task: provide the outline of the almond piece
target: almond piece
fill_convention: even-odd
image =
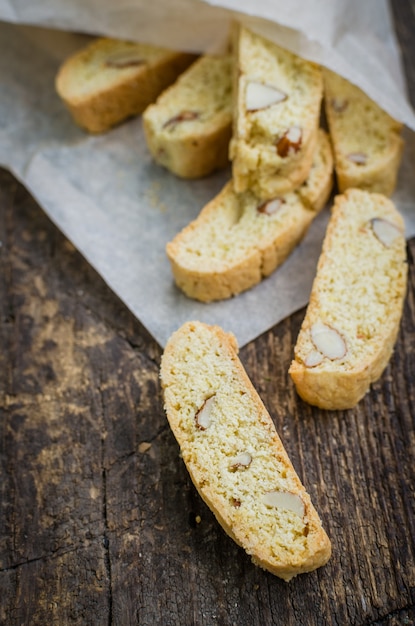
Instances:
[[[267,108],[275,104],[277,104],[287,99],[288,95],[273,86],[255,81],[249,81],[246,86],[245,99],[245,104],[246,110],[251,112]]]
[[[352,162],[358,165],[365,165],[367,161],[367,156],[365,153],[361,152],[353,152],[355,153],[350,153],[347,155],[347,159]]]
[[[146,62],[145,60],[139,57],[137,52],[133,50],[120,50],[113,53],[105,60],[105,66],[117,69],[121,69],[138,66],[145,64]]]
[[[263,497],[264,504],[268,506],[290,510],[303,519],[305,511],[305,506],[303,501],[299,495],[286,491],[278,491],[267,492]]]
[[[273,199],[265,201],[257,207],[257,212],[261,214],[271,215],[276,213],[280,209],[284,203],[284,199],[278,197]]]
[[[304,365],[307,367],[314,367],[318,365],[322,362],[323,358],[323,357],[322,353],[317,350],[312,350],[312,351],[308,353],[304,360]]]
[[[279,138],[276,144],[277,151],[278,155],[283,158],[288,156],[299,151],[301,146],[302,140],[302,129],[297,126],[292,126],[285,132],[283,136]]]
[[[184,110],[179,113],[168,120],[163,124],[163,128],[166,128],[170,126],[174,127],[178,124],[182,122],[196,120],[199,116],[199,112],[195,111]]]
[[[199,430],[206,430],[210,426],[211,422],[211,414],[215,401],[216,397],[213,395],[205,400],[200,409],[196,412],[195,419],[196,425]]]
[[[390,247],[393,243],[397,237],[402,235],[400,229],[391,222],[385,219],[381,218],[373,218],[370,222],[370,224],[374,233],[381,243],[386,247]]]
[[[337,97],[333,97],[330,102],[332,107],[335,112],[339,113],[343,112],[347,109],[348,105],[348,100]]]
[[[322,355],[327,357],[332,360],[335,360],[344,357],[347,351],[346,344],[343,338],[337,330],[330,326],[321,322],[315,322],[310,330],[312,343]]]
[[[250,465],[252,461],[252,457],[250,453],[248,452],[243,452],[233,459],[229,467],[231,471],[235,471],[238,469],[246,469]]]

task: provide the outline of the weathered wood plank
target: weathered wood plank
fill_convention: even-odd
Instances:
[[[333,557],[326,567],[287,584],[252,565],[248,556],[227,537],[193,488],[164,415],[158,376],[161,349],[51,223],[29,195],[6,171],[0,174],[0,624],[17,624],[212,625],[230,626],[364,624],[396,626],[415,622],[415,239],[409,243],[409,287],[399,339],[388,369],[354,411],[322,412],[303,403],[295,393],[287,372],[304,311],[298,312],[244,348],[240,357],[270,412],[296,468],[310,492],[333,543]],[[415,4],[393,1],[413,96],[415,87],[413,76]]]
[[[288,585],[253,566],[247,556],[225,535],[192,486],[163,413],[158,378],[160,349],[75,251],[54,228],[24,190],[3,172],[1,201],[2,212],[1,335],[1,492],[0,585],[4,623],[43,623],[52,617],[57,623],[172,624],[299,624],[306,615],[306,624],[367,624],[414,605],[415,574],[414,441],[415,293],[414,242],[410,243],[410,286],[398,345],[384,376],[354,411],[324,413],[305,404],[297,397],[286,373],[303,310],[241,350],[241,359],[271,413],[294,464],[309,489],[333,542],[333,557],[325,568]]]

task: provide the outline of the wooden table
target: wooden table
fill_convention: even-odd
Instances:
[[[5,625],[40,624],[225,626],[415,624],[415,240],[408,242],[409,286],[401,329],[394,354],[383,376],[353,411],[325,412],[306,405],[296,395],[287,374],[293,345],[305,311],[299,311],[241,350],[241,360],[269,410],[294,465],[310,493],[333,544],[333,555],[326,567],[287,583],[258,568],[224,533],[193,488],[164,415],[158,375],[161,349],[9,173],[0,171],[0,473],[0,623]],[[413,102],[415,98],[415,2],[393,2],[393,7]]]

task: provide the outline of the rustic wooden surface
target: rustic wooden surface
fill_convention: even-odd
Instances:
[[[309,491],[333,543],[333,557],[324,568],[286,583],[252,565],[248,556],[225,535],[192,486],[163,413],[158,374],[161,349],[8,172],[0,173],[0,625],[53,624],[224,626],[403,625],[415,624],[415,240],[409,241],[409,289],[397,346],[387,370],[356,409],[335,413],[310,408],[297,397],[287,375],[293,345],[305,311],[298,312],[244,348],[240,357],[272,416],[294,464]],[[415,102],[415,3],[394,1],[394,11],[412,96]]]

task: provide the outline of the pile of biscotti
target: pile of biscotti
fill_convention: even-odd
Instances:
[[[57,76],[56,87],[78,124],[91,132],[103,132],[128,117],[142,113],[147,146],[155,161],[182,179],[203,177],[232,162],[232,179],[166,247],[176,285],[189,297],[205,302],[230,298],[252,287],[279,267],[306,234],[308,227],[330,198],[334,184],[338,185],[309,301],[289,372],[299,394],[306,401],[324,409],[347,409],[355,406],[386,367],[398,333],[406,289],[406,251],[403,219],[389,198],[395,187],[403,146],[401,126],[354,85],[330,71],[297,56],[243,26],[236,25],[229,53],[199,57],[135,43],[101,39],[65,62]],[[331,545],[313,506],[287,456],[270,417],[238,360],[234,335],[198,322],[188,322],[170,338],[162,358],[161,377],[167,416],[195,485],[226,531],[258,564],[286,580],[327,563]]]

